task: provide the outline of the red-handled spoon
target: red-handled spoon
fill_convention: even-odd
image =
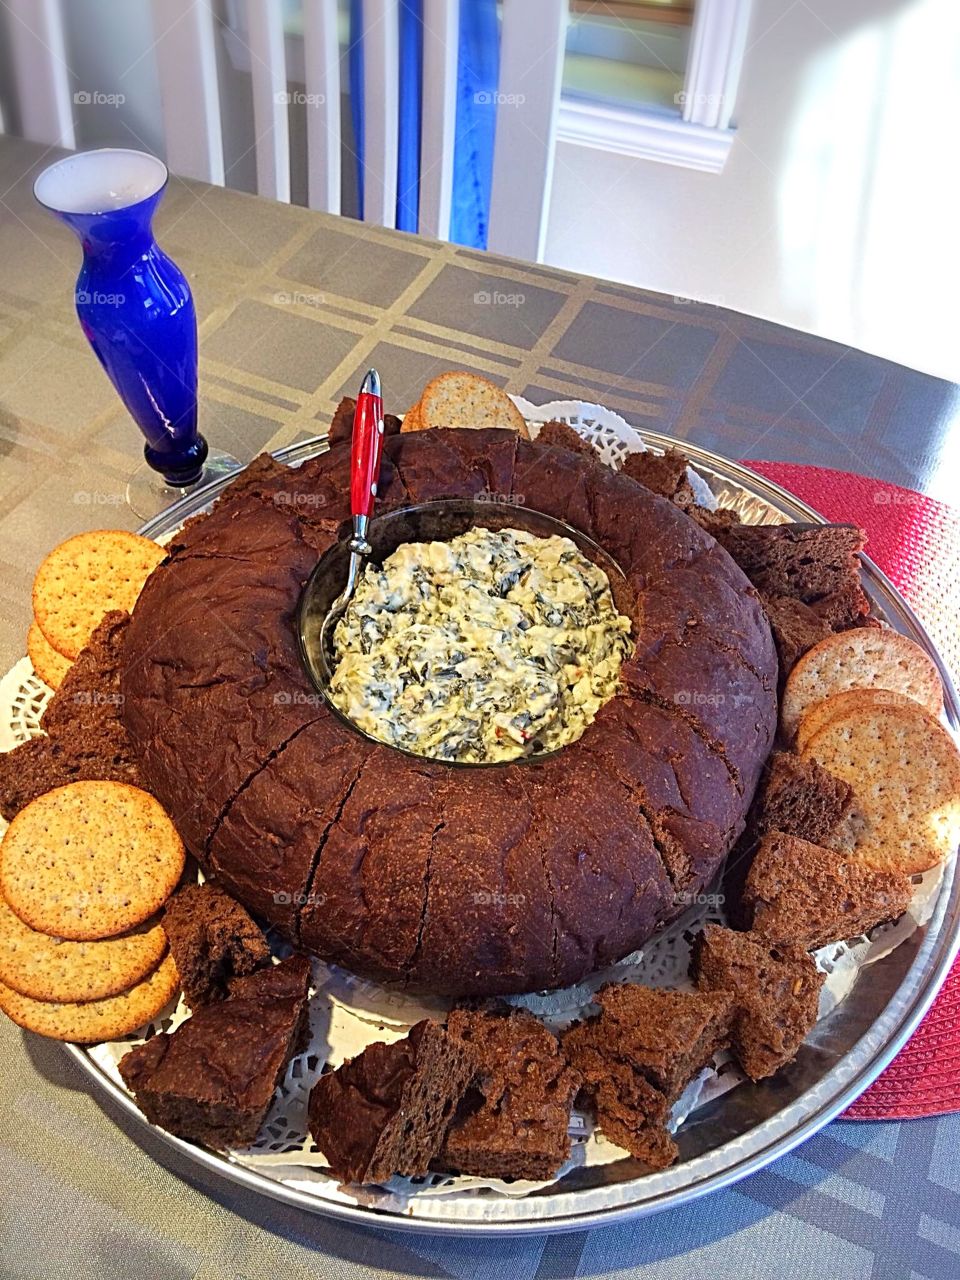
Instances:
[[[349,543],[350,557],[346,587],[333,603],[322,624],[320,640],[324,653],[332,651],[323,647],[331,641],[331,629],[346,608],[354,592],[363,560],[373,550],[367,539],[369,522],[374,510],[381,464],[384,430],[381,385],[378,372],[371,367],[364,376],[355,410],[351,451],[351,508],[353,523],[353,535]]]
[[[351,474],[351,509],[354,522],[354,540],[365,541],[366,526],[373,512],[381,463],[384,428],[380,379],[376,369],[369,369],[364,377],[356,405],[352,437]]]

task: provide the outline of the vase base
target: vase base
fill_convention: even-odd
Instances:
[[[183,487],[166,483],[163,477],[144,462],[139,465],[131,476],[126,489],[127,504],[134,513],[144,521],[151,519],[173,503],[205,486],[241,470],[244,464],[230,454],[211,448],[200,477],[195,484]]]

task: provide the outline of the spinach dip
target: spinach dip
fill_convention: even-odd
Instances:
[[[630,620],[616,611],[606,574],[586,558],[569,538],[538,537],[518,529],[489,530],[478,526],[448,542],[404,543],[379,566],[368,564],[334,636],[335,669],[329,692],[335,705],[362,730],[385,743],[425,756],[467,763],[495,762],[556,749],[577,740],[603,703],[616,693],[620,666],[630,647]]]

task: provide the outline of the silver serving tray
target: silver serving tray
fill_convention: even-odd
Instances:
[[[183,1141],[149,1125],[130,1096],[101,1070],[82,1046],[64,1046],[100,1093],[107,1094],[131,1118],[195,1163],[244,1188],[305,1210],[379,1228],[469,1235],[570,1231],[619,1222],[685,1203],[749,1175],[801,1143],[845,1109],[882,1072],[910,1036],[933,1001],[960,948],[960,886],[954,861],[947,867],[931,919],[892,953],[869,966],[869,980],[859,980],[847,998],[817,1025],[794,1063],[760,1085],[744,1084],[694,1113],[678,1131],[682,1162],[667,1170],[647,1175],[632,1158],[597,1167],[576,1169],[550,1188],[520,1199],[489,1193],[413,1198],[397,1209],[345,1200],[331,1179],[310,1182],[307,1191]],[[684,441],[681,447],[724,505],[734,505],[750,522],[823,521],[823,517],[782,488],[739,465]],[[863,584],[876,609],[892,626],[921,644],[936,662],[944,683],[946,716],[955,736],[960,728],[960,705],[948,672],[917,618],[886,576],[864,556]],[[158,539],[174,531],[186,518],[205,509],[230,480],[226,479],[185,498],[142,527],[141,533]],[[326,439],[318,437],[277,451],[276,458],[294,466],[326,450]],[[657,451],[675,442],[668,437],[640,429],[644,442]]]

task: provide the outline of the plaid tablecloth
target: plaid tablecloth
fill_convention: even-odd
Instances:
[[[846,348],[723,310],[431,243],[174,179],[157,224],[160,240],[190,275],[201,319],[202,427],[213,442],[245,457],[321,431],[336,401],[372,362],[384,376],[388,407],[406,407],[428,376],[452,365],[478,370],[535,401],[571,396],[605,403],[633,421],[725,453],[844,468],[922,490],[939,484],[955,428],[960,389]],[[63,1273],[77,1280],[271,1280],[275,1277],[450,1276],[505,1280],[595,1275],[748,1280],[789,1277],[955,1280],[960,1270],[960,1115],[895,1124],[835,1124],[760,1174],[696,1204],[624,1227],[518,1240],[451,1240],[348,1228],[248,1195],[186,1164],[95,1098],[64,1052],[1,1021],[0,1043],[0,1279],[33,1280]],[[30,193],[33,175],[51,156],[28,144],[0,138],[0,586],[0,663],[4,669],[23,653],[33,571],[46,548],[79,529],[135,523],[120,499],[140,443],[80,333],[71,309],[78,250],[69,233],[35,208]]]

